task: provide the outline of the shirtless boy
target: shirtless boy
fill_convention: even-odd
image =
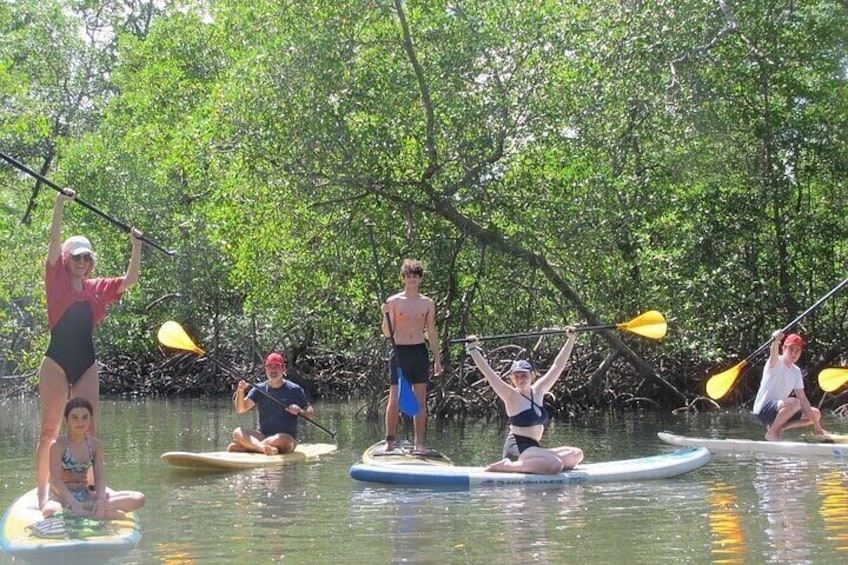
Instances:
[[[427,390],[429,379],[430,351],[434,356],[434,376],[440,375],[442,371],[435,326],[435,306],[433,300],[419,293],[419,288],[424,272],[420,262],[413,259],[405,259],[401,268],[401,275],[404,285],[403,291],[388,298],[382,309],[383,315],[381,329],[386,338],[392,337],[386,317],[390,319],[394,337],[395,346],[390,362],[390,391],[385,415],[386,437],[386,452],[395,449],[395,436],[398,420],[398,365],[402,368],[403,374],[411,384],[420,409],[414,417],[414,448],[416,452],[426,453],[424,442],[427,418]],[[429,353],[425,342],[425,332],[429,348]]]

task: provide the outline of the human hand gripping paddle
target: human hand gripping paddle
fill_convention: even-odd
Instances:
[[[773,340],[770,339],[742,361],[734,366],[709,378],[706,384],[706,390],[709,397],[715,400],[720,399],[728,393],[736,381],[742,371],[750,361],[769,348]],[[780,330],[781,333],[785,333],[798,322],[822,305],[828,299],[848,285],[848,279],[845,279],[792,321]],[[828,383],[832,381],[826,379]]]
[[[172,321],[166,321],[160,328],[157,335],[159,341],[164,345],[171,348],[185,351],[189,351],[201,356],[206,355],[205,351],[196,345],[184,330],[179,323]],[[332,438],[335,438],[336,432],[325,427],[299,412],[298,416],[325,432]],[[223,368],[226,374],[237,381],[243,380],[232,374],[228,368],[220,360],[207,356],[211,360]],[[263,390],[250,383],[259,392],[283,408],[287,410],[287,406]]]
[[[28,174],[44,184],[65,195],[69,194],[68,190],[59,186],[42,175],[5,153],[0,152],[0,157],[7,162],[18,169]],[[100,210],[77,196],[73,201],[99,216],[105,219],[126,233],[133,233],[133,228],[127,224]],[[175,251],[166,249],[158,243],[141,233],[138,239],[147,243],[153,247],[169,256],[176,255]]]
[[[665,318],[659,311],[651,310],[640,315],[630,321],[616,324],[600,325],[582,325],[574,326],[574,332],[582,332],[606,330],[621,330],[652,339],[662,339],[667,334],[667,324]],[[466,338],[454,338],[449,340],[450,344],[465,343],[475,340],[482,341],[488,340],[529,338],[550,335],[563,334],[567,330],[563,328],[557,328],[532,332],[504,334],[476,337],[472,339]]]
[[[413,417],[419,413],[419,405],[411,384],[406,378],[398,360],[396,364],[396,370],[398,378],[398,402],[401,412],[408,417]],[[383,285],[382,274],[379,265],[379,261],[373,231],[374,224],[367,220],[366,225],[368,232],[378,284],[379,292],[378,298],[380,301],[381,306],[386,303],[386,294]],[[394,338],[394,330],[389,312],[384,312],[385,318],[388,329],[393,358],[397,359],[396,346]]]
[[[848,368],[828,368],[820,372],[818,378],[819,386],[826,392],[834,392],[843,386],[848,380]]]

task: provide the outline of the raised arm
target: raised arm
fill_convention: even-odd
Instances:
[[[61,229],[64,205],[65,201],[74,199],[76,195],[74,191],[70,189],[65,189],[64,191],[57,193],[54,203],[53,213],[50,234],[50,238],[48,250],[48,261],[51,266],[56,264],[56,261],[60,259],[62,250]]]
[[[780,345],[784,336],[783,332],[780,330],[776,330],[772,335],[772,341],[769,348],[769,357],[767,361],[768,368],[773,368],[779,360],[780,352]]]
[[[252,409],[256,405],[253,401],[245,397],[245,391],[249,385],[246,380],[239,380],[234,398],[234,406],[238,414],[239,413],[243,413]]]
[[[545,374],[536,381],[533,386],[533,390],[540,395],[543,395],[550,390],[565,369],[573,349],[576,339],[576,333],[573,327],[569,326],[565,328],[567,340],[557,355],[553,364]]]
[[[130,261],[126,272],[123,278],[123,282],[120,288],[120,292],[123,293],[131,287],[138,281],[140,272],[141,251],[142,243],[142,233],[135,228],[132,228],[129,233],[130,240],[132,245]]]
[[[495,392],[501,399],[506,399],[513,391],[512,387],[505,383],[495,371],[493,370],[483,354],[476,336],[468,336],[465,347],[467,352],[474,362],[478,369]]]

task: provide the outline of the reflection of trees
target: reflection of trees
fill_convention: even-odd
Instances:
[[[706,499],[709,509],[709,525],[713,540],[711,552],[714,563],[745,563],[747,551],[744,534],[740,523],[739,502],[735,486],[724,483],[710,484]]]
[[[831,472],[824,476],[817,484],[817,489],[822,498],[819,513],[824,522],[824,531],[827,539],[833,543],[837,552],[848,552],[848,475],[843,472]]]

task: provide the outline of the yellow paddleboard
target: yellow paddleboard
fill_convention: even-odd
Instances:
[[[44,519],[37,505],[37,490],[33,489],[17,499],[6,511],[0,523],[0,549],[8,555],[27,560],[40,560],[53,558],[90,560],[96,562],[124,554],[134,548],[141,538],[141,529],[139,521],[135,513],[128,513],[126,519],[102,521],[105,526],[102,530],[77,531],[69,525],[68,533],[56,538],[47,538],[37,537],[32,530],[32,525]]]
[[[443,454],[434,450],[424,454],[418,454],[413,451],[411,444],[405,442],[396,445],[393,451],[385,452],[385,442],[380,442],[369,447],[364,453],[362,457],[363,464],[380,465],[421,465],[444,466],[452,466],[451,460]]]
[[[205,470],[231,470],[246,469],[264,466],[272,466],[298,462],[307,462],[314,461],[325,455],[329,455],[337,451],[337,445],[333,444],[313,443],[299,444],[293,452],[276,455],[265,455],[260,453],[219,451],[215,452],[187,452],[177,451],[164,453],[160,457],[160,461],[175,467],[200,471]]]
[[[835,443],[839,444],[848,443],[848,435],[830,433],[827,436],[811,434],[804,434],[801,436],[805,442],[812,443]]]

